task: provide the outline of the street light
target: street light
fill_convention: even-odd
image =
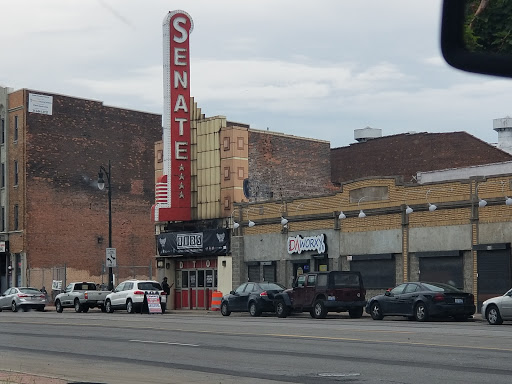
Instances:
[[[112,248],[112,199],[111,176],[111,164],[109,159],[108,166],[108,172],[103,165],[100,165],[100,170],[98,174],[98,186],[99,190],[103,190],[105,187],[105,181],[103,178],[103,173],[105,173],[107,181],[108,195],[108,202],[109,224],[109,248]],[[113,290],[113,267],[109,265],[109,275],[108,290]]]

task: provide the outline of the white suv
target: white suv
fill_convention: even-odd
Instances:
[[[126,280],[119,284],[112,293],[108,294],[105,299],[105,308],[106,312],[111,313],[116,309],[125,309],[129,313],[141,312],[145,294],[159,294],[162,311],[162,313],[165,313],[167,297],[159,282],[152,280]]]

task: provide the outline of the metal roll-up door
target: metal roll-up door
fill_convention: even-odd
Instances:
[[[274,263],[270,264],[272,265],[264,265],[263,268],[263,280],[266,282],[276,282],[276,267]]]
[[[461,256],[447,257],[441,256],[443,257],[419,257],[419,272],[420,281],[427,282],[434,282],[445,283],[456,287],[460,289],[464,289],[463,270],[463,260]]]
[[[482,250],[478,250],[478,304],[479,309],[482,303],[489,298],[502,295],[510,288],[512,283],[511,278],[511,270],[510,249],[505,249],[503,250],[494,250],[490,251]]]
[[[254,282],[259,282],[260,280],[260,268],[259,264],[255,265],[248,265],[248,277],[249,281]]]

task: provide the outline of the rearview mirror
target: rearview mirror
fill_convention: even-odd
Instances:
[[[509,27],[512,23],[512,3],[505,1],[470,0],[444,0],[442,14],[441,37],[441,48],[443,56],[448,64],[458,69],[470,72],[507,77],[512,77],[512,34]]]

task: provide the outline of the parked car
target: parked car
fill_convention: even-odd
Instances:
[[[337,312],[348,311],[351,318],[358,318],[362,316],[364,307],[366,303],[365,298],[366,291],[363,284],[363,280],[359,272],[351,271],[331,271],[329,272],[317,272],[309,273],[298,276],[292,288],[275,295],[275,299],[276,313],[278,317],[285,317],[292,312],[300,312],[309,311],[311,317],[320,319],[326,317],[327,313],[333,311]]]
[[[233,312],[249,312],[251,316],[260,316],[262,312],[274,312],[274,295],[282,291],[286,288],[276,283],[264,282],[259,283],[253,282],[248,282],[241,285],[229,294],[222,297],[221,302],[221,314],[224,316],[229,316]]]
[[[67,285],[65,291],[57,295],[55,299],[55,307],[57,312],[61,313],[64,308],[74,308],[76,312],[88,312],[89,308],[99,307],[104,313],[105,311],[104,303],[106,296],[111,292],[107,291],[102,291],[98,290],[96,284],[92,282],[74,282]]]
[[[488,323],[492,325],[498,325],[502,324],[504,320],[512,320],[512,288],[504,294],[504,295],[492,298],[484,301],[481,309],[481,313],[484,318],[487,319]]]
[[[366,312],[369,313],[374,320],[380,320],[385,316],[403,316],[420,321],[425,321],[432,317],[453,317],[457,320],[465,320],[471,317],[475,312],[474,296],[470,293],[464,292],[448,284],[432,282],[407,282],[399,285],[392,289],[387,290],[385,293],[371,298],[366,307]]]
[[[118,309],[123,309],[130,313],[141,312],[145,295],[154,294],[159,295],[162,312],[165,314],[167,297],[159,282],[152,280],[131,280],[124,281],[117,286],[114,291],[108,294],[105,299],[105,308],[106,312],[111,313]]]
[[[25,311],[29,309],[35,309],[43,312],[47,303],[45,294],[37,289],[32,287],[14,287],[6,290],[0,297],[0,311],[10,308],[13,312],[17,312],[20,308]]]

